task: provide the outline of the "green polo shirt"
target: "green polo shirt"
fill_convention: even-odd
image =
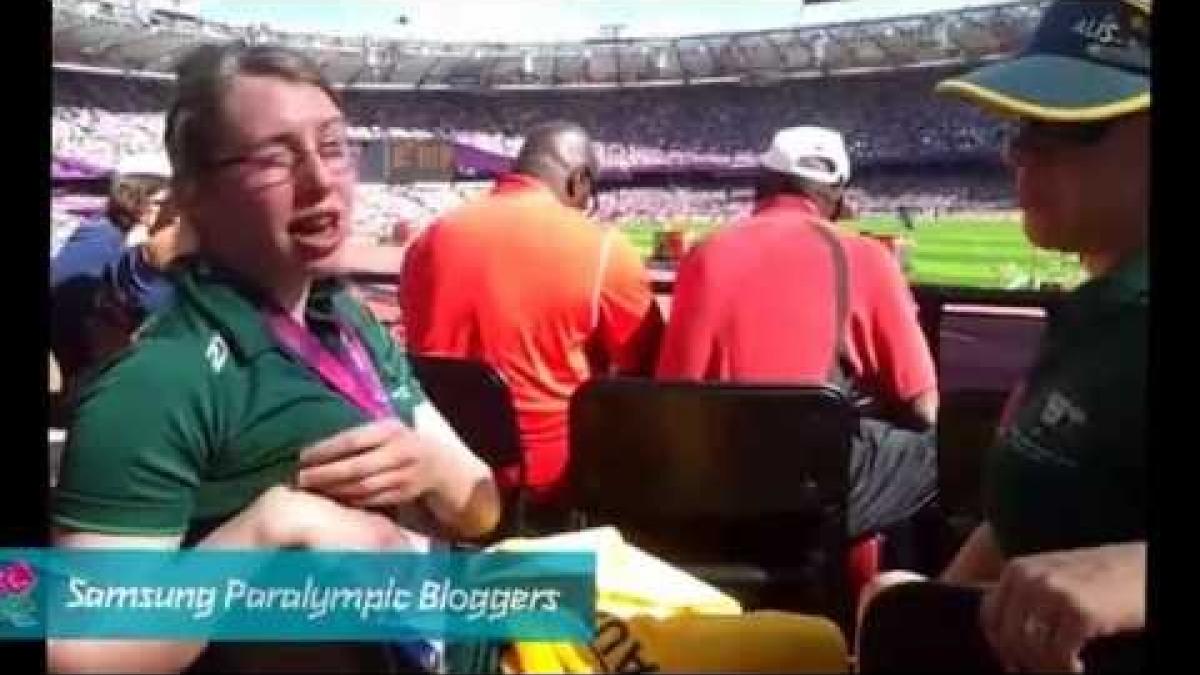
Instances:
[[[263,320],[255,294],[241,287],[228,275],[198,260],[182,266],[176,278],[177,301],[148,324],[134,347],[108,365],[83,391],[70,429],[52,509],[53,523],[72,529],[109,534],[150,535],[192,534],[217,524],[243,509],[268,487],[292,478],[300,449],[369,420],[363,412],[325,384],[318,374],[279,347]],[[357,329],[400,418],[411,424],[414,409],[424,398],[404,356],[381,325],[336,282],[320,282],[313,287],[306,310],[306,322],[318,336],[334,335],[334,317]]]
[[[1082,284],[1050,318],[1037,360],[1027,380],[1024,397],[1012,422],[988,457],[984,508],[1003,552],[1010,556],[1144,539],[1146,524],[1146,398],[1148,286],[1146,253],[1142,251],[1110,274]]]

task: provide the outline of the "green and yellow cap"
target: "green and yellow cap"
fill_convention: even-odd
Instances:
[[[998,113],[1048,122],[1091,122],[1104,120],[1148,109],[1151,98],[1151,0],[1060,0],[1047,8],[1029,45],[1016,57],[939,83],[935,91],[963,97]]]

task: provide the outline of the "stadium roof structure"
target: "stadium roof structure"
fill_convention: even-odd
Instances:
[[[53,0],[53,64],[58,69],[169,79],[173,62],[198,43],[243,40],[249,43],[278,43],[308,52],[336,86],[354,89],[409,90],[519,90],[673,86],[718,83],[768,84],[784,80],[959,64],[967,66],[999,58],[1018,50],[1034,27],[1049,0],[1023,0],[899,18],[749,32],[683,36],[672,38],[609,38],[567,43],[452,43],[364,36],[350,37],[275,31],[264,25],[235,26],[211,22],[181,11],[141,8],[140,4],[115,0]]]

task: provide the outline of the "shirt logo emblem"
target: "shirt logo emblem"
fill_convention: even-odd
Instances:
[[[229,353],[228,347],[220,335],[214,335],[209,343],[205,353],[206,358],[215,373],[219,373],[223,368],[227,360]]]
[[[1060,392],[1053,392],[1048,398],[1041,414],[1040,421],[1045,427],[1057,430],[1087,424],[1087,413]]]

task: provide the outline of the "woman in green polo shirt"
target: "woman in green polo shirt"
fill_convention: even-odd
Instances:
[[[197,238],[198,254],[177,266],[175,303],[145,325],[135,346],[108,365],[82,393],[63,459],[52,512],[57,547],[170,548],[181,546],[241,548],[424,549],[428,536],[473,537],[487,533],[498,522],[499,502],[490,469],[464,446],[422,394],[405,359],[383,328],[324,271],[330,269],[351,225],[355,159],[336,98],[314,64],[301,55],[277,47],[233,45],[199,47],[178,66],[176,98],[167,116],[166,143],[174,170],[173,191]],[[183,670],[204,650],[204,643],[51,640],[47,651],[52,671]]]

